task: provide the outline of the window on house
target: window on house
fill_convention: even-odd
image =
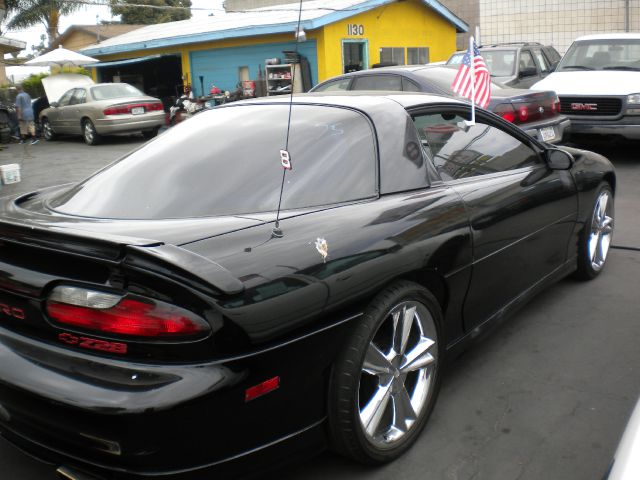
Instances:
[[[380,63],[390,63],[398,65],[405,65],[405,51],[404,47],[384,47],[380,49]]]
[[[408,47],[407,50],[407,64],[411,65],[420,64],[424,64],[429,63],[429,47]]]

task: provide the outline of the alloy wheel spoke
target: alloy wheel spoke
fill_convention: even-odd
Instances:
[[[393,403],[393,426],[399,430],[404,432],[408,431],[412,424],[417,419],[417,415],[414,409],[409,395],[404,385],[399,391],[393,393],[392,397]]]
[[[601,229],[604,234],[608,234],[612,233],[613,229],[613,221],[612,217],[608,216],[605,216],[601,225]]]
[[[364,371],[372,375],[389,375],[393,373],[393,369],[391,364],[382,351],[374,344],[370,343],[365,356],[363,370]]]
[[[604,194],[600,197],[599,203],[598,216],[601,224],[604,217],[605,219],[606,214],[606,210],[608,202],[608,195]]]
[[[378,429],[382,418],[391,397],[391,384],[379,386],[375,393],[360,413],[361,422],[369,435],[374,436]]]
[[[423,368],[434,362],[435,359],[429,350],[435,343],[434,341],[426,337],[422,337],[414,348],[405,354],[405,360],[400,367],[400,371],[404,373],[418,370]]]
[[[396,354],[400,355],[404,354],[409,338],[415,316],[416,308],[415,306],[410,307],[404,306],[401,313],[397,311],[398,315],[394,315],[393,344],[393,348]]]
[[[595,261],[595,258],[597,254],[596,251],[598,247],[599,239],[599,234],[595,233],[592,233],[589,240],[588,244],[589,252],[589,256],[592,262]]]

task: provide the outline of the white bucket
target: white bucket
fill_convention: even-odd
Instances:
[[[11,184],[17,183],[21,181],[20,170],[20,164],[9,164],[7,165],[0,165],[0,175],[2,179],[2,183],[6,185]]]

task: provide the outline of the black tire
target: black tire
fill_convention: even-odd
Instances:
[[[85,119],[82,123],[82,127],[83,137],[86,144],[91,146],[99,144],[101,140],[100,136],[97,132],[93,123],[89,119]]]
[[[332,449],[342,455],[367,464],[379,464],[393,461],[412,446],[426,423],[435,403],[439,388],[442,359],[439,342],[442,317],[439,304],[433,295],[419,285],[408,281],[399,281],[380,292],[369,305],[348,338],[332,369],[329,388],[328,409],[329,435]],[[400,321],[394,319],[394,313],[398,311],[403,323],[408,319],[409,330],[400,327]],[[386,361],[391,370],[383,370]],[[395,353],[397,344],[402,356]],[[397,337],[396,332],[406,332]],[[389,352],[385,351],[389,341]]]
[[[142,134],[144,138],[148,140],[157,136],[159,131],[159,127],[157,127],[151,130],[142,131]]]
[[[603,181],[599,186],[588,218],[584,226],[579,240],[576,278],[589,281],[599,275],[604,268],[613,233],[614,223],[614,197],[610,185]]]
[[[55,140],[56,136],[56,135],[52,127],[50,122],[47,118],[43,118],[41,122],[42,124],[42,134],[45,140],[47,141],[51,141]]]

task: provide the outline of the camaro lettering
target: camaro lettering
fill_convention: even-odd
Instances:
[[[571,103],[571,110],[580,110],[597,111],[599,106],[595,103]]]
[[[25,319],[26,315],[22,309],[5,304],[0,303],[0,312],[7,316],[22,320]]]
[[[63,342],[70,345],[76,345],[81,348],[89,349],[112,353],[123,354],[127,353],[127,344],[119,342],[112,342],[89,338],[87,337],[77,336],[66,332],[58,335],[58,339]]]

